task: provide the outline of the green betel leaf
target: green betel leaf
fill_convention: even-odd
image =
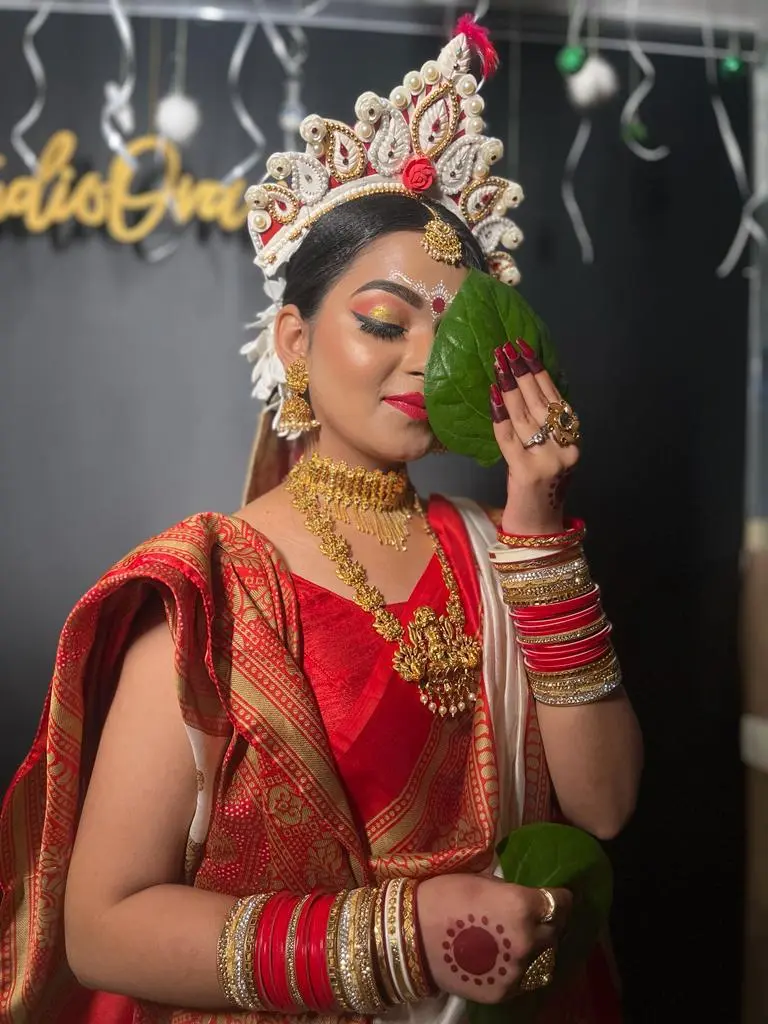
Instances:
[[[497,1005],[467,1004],[472,1024],[529,1024],[535,1020],[540,1009],[552,992],[580,966],[586,962],[601,933],[607,925],[612,901],[613,877],[610,862],[597,840],[579,829],[558,824],[542,823],[522,827],[512,832],[499,848],[499,855],[505,881],[532,887],[567,888],[574,894],[574,907],[565,932],[558,945],[555,980],[552,986],[532,993],[520,995],[508,1003]]]
[[[500,459],[500,452],[494,436],[490,414],[488,388],[495,379],[493,368],[493,350],[507,341],[521,337],[531,345],[559,388],[563,390],[557,360],[547,328],[515,289],[480,271],[471,270],[440,323],[426,368],[425,395],[430,424],[439,441],[451,451],[472,457],[486,467]]]

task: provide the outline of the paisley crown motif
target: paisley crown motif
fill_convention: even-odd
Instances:
[[[419,71],[410,71],[387,98],[366,91],[355,104],[356,123],[354,127],[313,114],[303,120],[299,133],[307,145],[304,152],[279,152],[266,161],[268,179],[246,191],[249,231],[257,253],[255,262],[271,278],[298,249],[312,224],[340,203],[373,194],[404,194],[453,211],[472,231],[486,257],[489,271],[506,284],[516,285],[521,277],[514,259],[507,250],[515,250],[523,240],[522,232],[505,214],[519,205],[524,195],[520,185],[490,172],[504,152],[500,139],[484,136],[482,85],[469,70],[474,49],[481,52],[485,72],[494,68],[498,60],[484,30],[467,17],[460,20],[455,37],[444,47],[437,60],[427,61]]]

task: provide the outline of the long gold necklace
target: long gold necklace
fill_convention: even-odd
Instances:
[[[305,517],[305,528],[320,539],[320,551],[335,564],[337,578],[354,589],[354,599],[358,605],[373,616],[373,627],[382,638],[398,645],[393,658],[393,668],[404,680],[419,685],[421,702],[433,713],[452,717],[471,708],[477,699],[477,679],[482,649],[477,639],[465,632],[466,620],[455,578],[444,552],[404,474],[350,469],[343,464],[336,463],[335,491],[329,500],[325,487],[318,487],[318,464],[331,462],[314,456],[308,460],[301,460],[289,473],[285,484],[295,506]],[[412,508],[420,517],[434,545],[449,596],[445,614],[440,616],[429,606],[418,607],[406,629],[386,607],[382,592],[369,583],[365,568],[353,559],[349,543],[337,532],[333,509],[337,507],[356,508],[356,493],[364,493],[372,509],[376,506],[375,494],[389,493],[387,481],[391,476],[405,481]]]

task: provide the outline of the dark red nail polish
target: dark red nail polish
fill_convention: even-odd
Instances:
[[[509,415],[503,401],[502,394],[497,384],[490,385],[490,411],[493,422],[499,423],[509,418]]]
[[[504,353],[509,363],[511,369],[515,377],[519,378],[531,372],[530,367],[520,354],[514,347],[510,341],[504,347]]]
[[[517,338],[516,344],[520,350],[531,371],[535,374],[542,372],[544,368],[535,351],[523,338]]]
[[[517,386],[517,384],[503,350],[497,348],[494,363],[494,368],[498,384],[502,392],[508,392],[514,390]]]

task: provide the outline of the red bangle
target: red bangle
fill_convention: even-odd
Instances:
[[[568,613],[583,610],[599,598],[599,588],[596,584],[592,589],[585,594],[565,601],[544,605],[525,607],[516,607],[512,613],[513,620],[520,620],[521,622],[536,621],[555,618]]]
[[[335,1007],[336,1002],[329,978],[326,953],[328,924],[332,905],[336,899],[335,895],[324,896],[315,907],[309,926],[309,940],[307,946],[307,961],[311,985],[319,1012],[329,1012]]]
[[[293,913],[300,900],[295,897],[289,897],[277,910],[275,917],[270,953],[270,980],[272,991],[272,1001],[277,1008],[286,1012],[294,1012],[299,1009],[296,1005],[288,984],[287,963],[287,941],[290,922]]]
[[[276,907],[285,897],[280,894],[275,894],[265,906],[260,917],[254,943],[254,958],[253,962],[254,972],[254,986],[259,997],[266,1009],[270,1010],[274,1008],[268,999],[266,974],[267,956],[272,928],[272,923]]]
[[[603,658],[611,648],[610,641],[604,641],[600,646],[584,653],[567,658],[526,658],[525,663],[527,668],[535,672],[554,673],[581,669]]]
[[[307,926],[312,914],[312,909],[321,897],[321,892],[315,892],[310,897],[301,912],[296,929],[294,953],[295,953],[296,984],[304,1004],[311,1010],[319,1011],[312,987],[309,972],[308,950],[309,944]]]
[[[542,547],[564,547],[582,541],[586,533],[584,520],[570,518],[564,522],[565,529],[561,532],[554,534],[509,534],[500,527],[497,532],[499,542],[513,548]]]
[[[272,969],[272,953],[275,941],[278,937],[275,928],[277,919],[281,911],[289,901],[288,894],[280,893],[268,904],[269,914],[260,924],[259,935],[259,955],[258,959],[260,979],[266,1002],[275,1009],[279,1009],[275,999],[275,987]]]
[[[598,621],[604,614],[601,603],[597,602],[589,608],[557,618],[544,620],[537,622],[515,623],[518,639],[525,640],[526,636],[541,637],[569,632],[576,629],[588,626]]]

